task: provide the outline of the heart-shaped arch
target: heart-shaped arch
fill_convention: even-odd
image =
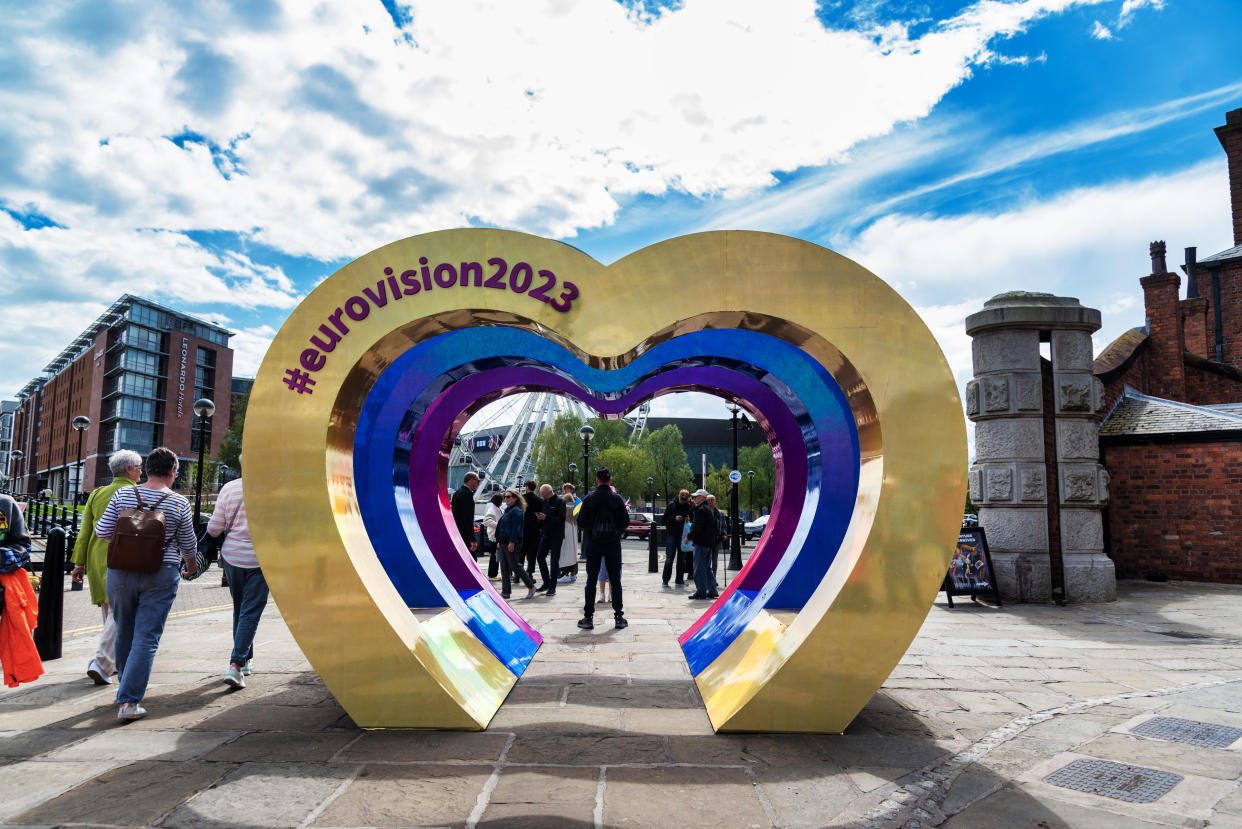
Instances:
[[[680,640],[716,729],[840,731],[873,694],[912,639],[948,563],[965,485],[964,430],[955,386],[935,342],[912,310],[879,280],[848,260],[804,242],[765,234],[713,233],[666,241],[606,268],[564,245],[510,232],[463,229],[407,239],[363,256],[318,287],[282,328],[257,378],[245,434],[247,502],[256,547],[278,603],[308,658],[359,725],[483,728],[534,654],[542,639],[494,591],[447,528],[446,466],[450,441],[473,410],[509,390],[548,389],[574,395],[606,415],[618,415],[654,394],[681,389],[707,389],[746,406],[766,431],[778,458],[777,518],[735,583]],[[563,287],[541,304],[530,296],[534,273]],[[707,272],[711,290],[681,292],[687,278]],[[280,524],[290,498],[298,500],[302,521]],[[522,278],[490,287],[509,262]],[[419,623],[412,606],[449,608]]]

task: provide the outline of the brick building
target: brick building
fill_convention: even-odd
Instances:
[[[13,447],[24,453],[13,465],[14,488],[27,493],[50,488],[57,497],[72,497],[76,475],[79,434],[71,425],[77,416],[90,418],[90,427],[81,433],[82,477],[79,492],[87,492],[110,479],[106,458],[117,449],[131,449],[144,455],[157,445],[167,446],[185,461],[198,459],[198,428],[192,405],[197,398],[219,399],[218,411],[226,416],[212,418],[208,447],[217,446],[228,427],[227,411],[232,375],[232,351],[227,345],[231,331],[126,293],[109,308],[21,390],[13,427]]]
[[[1230,112],[1216,134],[1227,156],[1235,246],[1200,260],[1194,247],[1185,248],[1186,298],[1181,299],[1181,276],[1167,270],[1165,242],[1151,243],[1152,274],[1141,278],[1147,325],[1124,333],[1097,356],[1093,373],[1103,382],[1106,416],[1100,428],[1101,459],[1111,478],[1105,541],[1119,577],[1152,577],[1242,582],[1242,358],[1242,108]]]

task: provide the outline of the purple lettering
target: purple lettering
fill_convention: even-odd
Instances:
[[[402,296],[411,296],[419,293],[421,286],[418,280],[418,273],[414,270],[407,270],[402,273],[400,277],[402,284],[406,286]]]
[[[362,297],[354,296],[349,298],[345,304],[345,311],[354,321],[360,321],[364,319],[369,315],[370,307]]]
[[[300,364],[309,372],[314,372],[322,369],[326,363],[326,357],[313,348],[309,348],[302,351],[300,357]]]
[[[457,281],[457,273],[455,268],[452,264],[446,263],[442,263],[437,265],[434,271],[434,279],[437,285],[443,288],[449,288],[454,286]]]

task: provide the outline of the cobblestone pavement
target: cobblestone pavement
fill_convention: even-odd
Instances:
[[[1242,724],[1242,587],[1124,582],[1116,603],[1072,607],[935,605],[906,657],[844,735],[714,735],[675,641],[702,608],[646,572],[645,547],[626,545],[627,630],[578,631],[582,581],[519,607],[548,639],[486,732],[364,732],[352,724],[304,660],[273,603],[260,626],[255,673],[244,690],[231,693],[218,681],[229,651],[230,615],[215,570],[183,588],[156,660],[144,721],[118,725],[110,689],[95,687],[82,673],[93,650],[95,618],[84,593],[68,595],[64,654],[36,684],[0,691],[0,819],[5,825],[80,825],[188,827],[375,826],[632,827],[1055,827],[1242,826],[1242,739],[1221,746]],[[1056,779],[1113,796],[1054,785],[1047,778],[1072,765]],[[1149,802],[1137,802],[1169,782],[1172,787]]]

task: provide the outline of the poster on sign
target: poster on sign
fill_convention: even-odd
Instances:
[[[973,601],[979,596],[987,596],[1000,605],[1001,599],[992,564],[983,527],[963,527],[960,532],[953,557],[941,587],[946,596],[950,608],[954,607],[953,600],[954,595],[967,595]]]

